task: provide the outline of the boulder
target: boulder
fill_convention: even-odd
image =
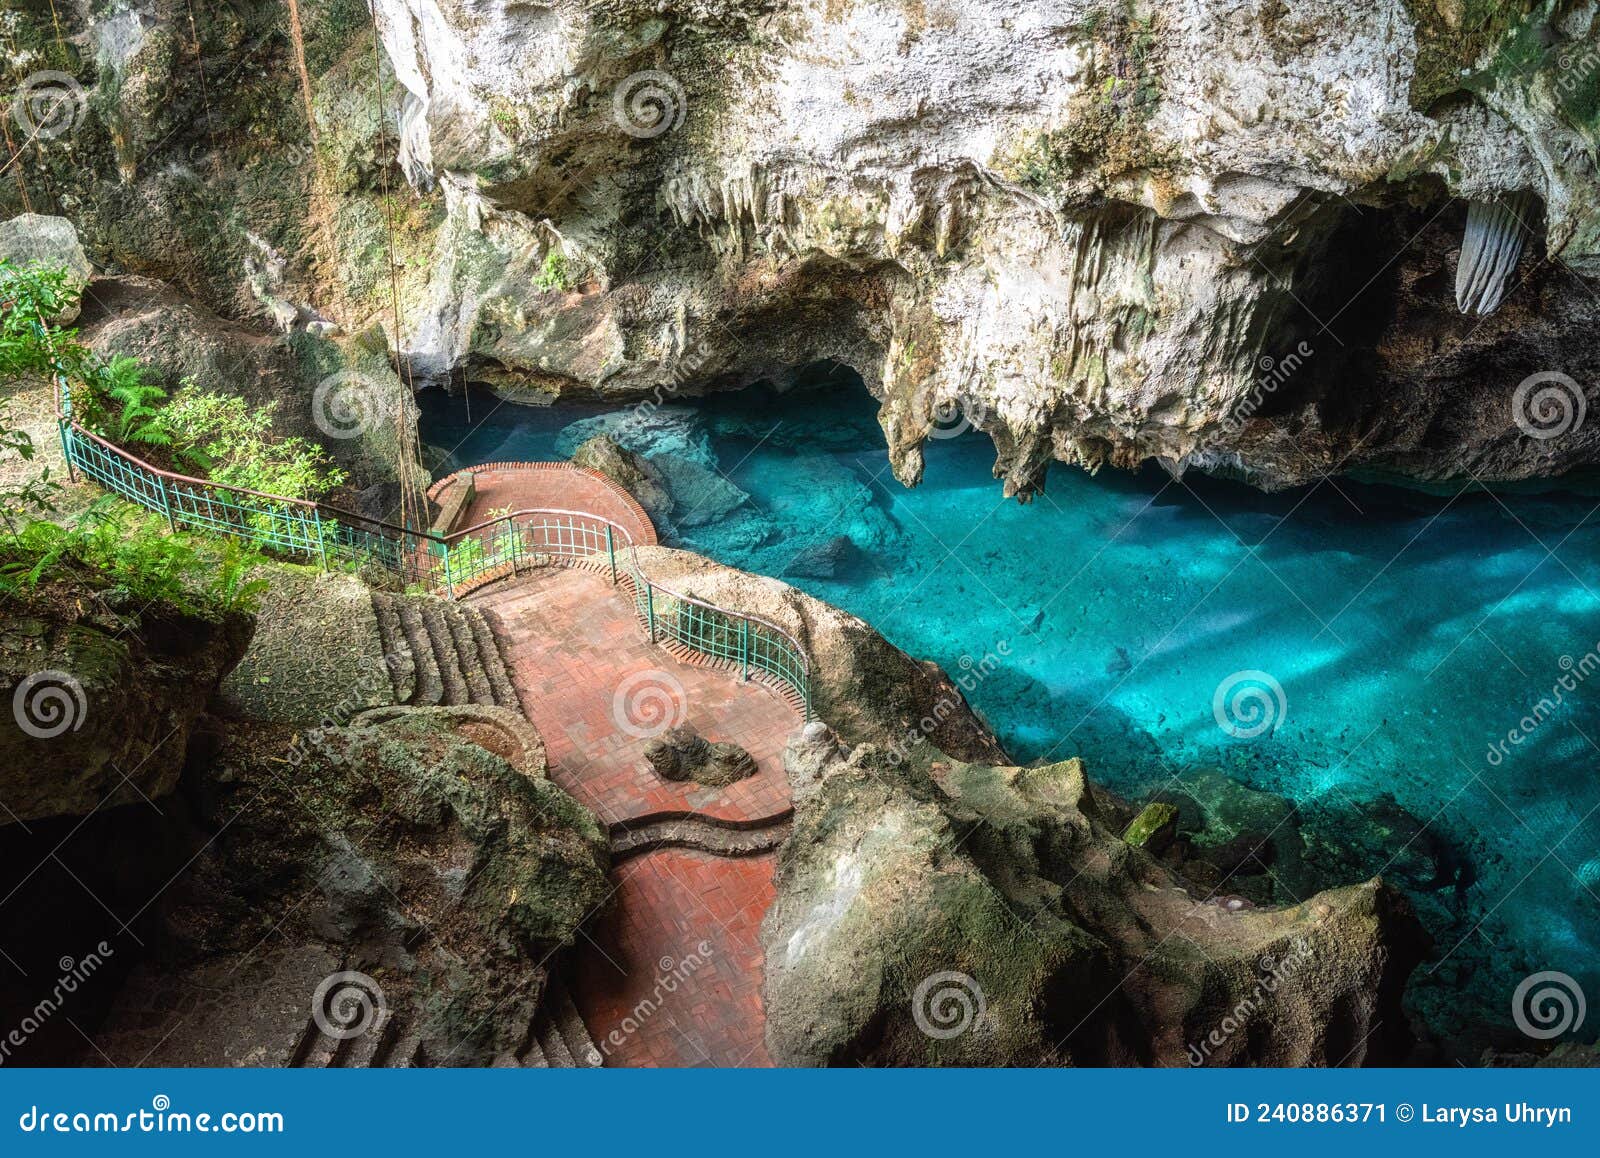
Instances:
[[[1196,1065],[1349,1065],[1397,1063],[1411,1046],[1399,993],[1429,943],[1404,897],[1379,880],[1315,895],[1304,904],[1276,910],[1232,905],[1184,889],[1182,880],[1108,827],[1077,759],[1037,768],[893,761],[869,744],[825,763],[814,792],[797,796],[793,836],[781,851],[774,903],[763,926],[769,1051],[780,1064],[990,1065],[1087,1064]],[[814,755],[819,736],[792,749]],[[1161,827],[1171,829],[1176,815],[1167,805]]]
[[[84,816],[99,809],[164,797],[173,791],[184,766],[191,736],[218,685],[243,655],[253,627],[249,616],[231,613],[213,618],[135,599],[115,588],[63,578],[22,596],[8,597],[0,622],[0,699],[8,708],[0,722],[0,826],[64,816]]]
[[[1152,854],[1159,854],[1171,845],[1177,834],[1178,811],[1175,806],[1163,803],[1152,803],[1141,810],[1123,833],[1123,840],[1133,847],[1146,849]]]
[[[0,257],[22,268],[34,264],[54,269],[65,269],[69,284],[75,295],[81,293],[91,279],[93,270],[80,242],[75,227],[66,218],[28,213],[0,222]],[[51,320],[60,325],[69,325],[79,317],[80,307],[76,302]]]
[[[692,780],[702,785],[721,787],[754,774],[757,770],[756,762],[743,748],[730,742],[710,742],[704,739],[688,724],[670,729],[647,745],[644,754],[646,761],[657,774],[666,779],[677,781]]]

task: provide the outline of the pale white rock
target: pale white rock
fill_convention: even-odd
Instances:
[[[427,291],[406,321],[401,350],[434,377],[464,369],[505,389],[634,397],[662,389],[731,387],[822,358],[850,363],[884,403],[881,417],[898,476],[914,483],[934,416],[955,404],[994,438],[1007,491],[1027,496],[1051,458],[1094,467],[1160,460],[1282,484],[1363,463],[1430,477],[1470,465],[1497,478],[1562,469],[1593,454],[1586,441],[1534,462],[1500,430],[1489,383],[1468,402],[1473,430],[1459,454],[1418,449],[1432,413],[1377,389],[1370,402],[1396,413],[1342,413],[1322,400],[1362,370],[1350,345],[1402,350],[1349,294],[1410,269],[1403,243],[1390,263],[1350,248],[1349,225],[1425,200],[1445,213],[1450,196],[1486,200],[1527,189],[1542,204],[1547,251],[1584,270],[1600,248],[1594,160],[1558,115],[1557,81],[1503,82],[1490,69],[1497,46],[1485,47],[1478,95],[1419,110],[1413,96],[1424,39],[1403,0],[1157,0],[1132,6],[1088,0],[700,0],[684,3],[476,0],[372,0],[382,41],[406,90],[400,162],[419,189],[441,181],[449,207]],[[1261,366],[1302,342],[1316,350],[1300,378],[1272,384],[1280,405],[1235,421],[1260,390]],[[629,123],[628,84],[648,73],[661,119]],[[1593,52],[1592,5],[1554,32]],[[566,262],[568,284],[541,277],[553,252]]]

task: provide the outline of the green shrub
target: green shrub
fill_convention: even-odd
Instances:
[[[211,541],[168,532],[161,520],[108,496],[94,503],[71,528],[37,519],[0,543],[0,595],[21,595],[77,563],[142,602],[162,601],[188,613],[205,614],[249,609],[266,585],[265,581],[249,578],[249,572],[262,560],[258,553],[235,540]]]
[[[195,464],[212,481],[290,498],[316,500],[345,483],[347,475],[331,463],[320,446],[301,438],[275,439],[272,425],[277,403],[256,408],[239,396],[207,393],[186,383],[161,411],[161,420],[179,458]]]

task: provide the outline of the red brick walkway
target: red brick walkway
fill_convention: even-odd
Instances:
[[[609,825],[661,813],[693,813],[746,824],[786,814],[792,802],[780,756],[787,738],[798,724],[794,711],[773,692],[727,671],[685,664],[648,640],[623,589],[612,587],[607,577],[587,571],[549,566],[519,581],[498,584],[471,598],[474,604],[495,611],[505,628],[504,651],[526,715],[545,739],[553,779]],[[758,773],[721,789],[664,780],[645,764],[642,753],[655,732],[686,721],[708,739],[738,742],[758,761]]]
[[[743,859],[720,858],[694,851],[665,849],[624,863],[618,871],[620,890],[581,953],[572,992],[591,1034],[609,1066],[770,1066],[764,1041],[763,954],[759,936],[760,923],[773,898],[774,853]]]
[[[691,813],[752,826],[788,815],[792,800],[780,756],[787,737],[800,723],[794,711],[773,692],[727,671],[685,664],[647,640],[625,591],[590,571],[552,567],[485,588],[470,600],[500,616],[506,657],[525,713],[546,740],[552,779],[610,825],[632,826],[653,815]],[[573,993],[592,1036],[612,1065],[769,1065],[763,1041],[761,920],[773,897],[773,854],[736,859],[666,848],[627,860],[613,874],[618,891],[589,941],[580,941]],[[758,773],[723,789],[660,779],[641,759],[651,733],[670,723],[686,721],[711,740],[732,740],[757,760]],[[554,506],[543,493],[533,505]]]

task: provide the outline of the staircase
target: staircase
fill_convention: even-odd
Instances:
[[[372,602],[386,654],[398,657],[390,668],[397,703],[418,706],[475,705],[506,708],[521,714],[522,708],[504,661],[494,630],[485,614],[474,607],[426,595],[395,595],[373,591]]]
[[[603,1064],[602,1055],[593,1042],[565,985],[553,975],[543,994],[527,1039],[515,1057],[503,1059],[496,1064],[537,1068],[600,1068]]]
[[[366,1031],[355,1038],[336,1039],[322,1032],[314,1018],[309,1018],[288,1064],[295,1068],[403,1068],[428,1066],[419,1035],[405,1033],[401,1017],[385,1007]],[[602,1056],[590,1037],[565,985],[552,975],[545,987],[525,1041],[513,1053],[500,1056],[494,1064],[503,1067],[559,1068],[597,1068],[603,1065]]]
[[[684,848],[724,857],[754,856],[771,851],[782,845],[791,831],[792,806],[779,814],[750,824],[734,823],[696,814],[674,814],[641,817],[612,824],[609,832],[613,866],[632,857],[665,848]]]

